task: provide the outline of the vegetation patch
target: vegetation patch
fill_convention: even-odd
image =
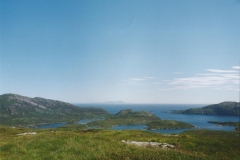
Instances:
[[[83,159],[111,159],[115,160],[124,159],[180,159],[193,160],[191,159],[203,160],[240,159],[239,151],[240,149],[239,136],[236,132],[215,131],[205,130],[197,130],[187,131],[177,136],[171,135],[167,136],[163,134],[144,131],[128,130],[129,131],[109,130],[84,130],[72,127],[71,129],[65,128],[58,128],[53,131],[52,129],[43,129],[13,128],[0,126],[0,153],[1,159],[11,160],[12,159],[26,160],[35,159],[70,159],[74,160]],[[148,146],[144,147],[123,143],[121,140],[141,142],[146,142],[150,144],[150,142],[165,143],[176,146],[173,149],[165,150],[160,147],[154,147]],[[22,136],[16,135],[22,133],[27,133],[30,132],[38,132],[34,135],[29,135],[27,134]]]

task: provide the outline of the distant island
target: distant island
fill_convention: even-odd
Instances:
[[[200,108],[192,108],[185,110],[173,110],[172,113],[177,114],[187,114],[204,115],[213,115],[230,116],[239,116],[240,114],[240,103],[234,102],[222,102],[222,103],[210,105]]]
[[[120,101],[106,101],[108,102],[103,102],[103,104],[126,104],[126,102]]]

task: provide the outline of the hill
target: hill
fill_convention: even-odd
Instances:
[[[99,108],[84,108],[75,106],[69,103],[37,97],[35,98],[31,98],[15,94],[4,94],[0,96],[0,124],[5,125],[17,125],[40,124],[46,123],[67,122],[74,122],[78,121],[83,118],[95,118],[106,117],[110,116],[110,113],[103,109]]]
[[[172,111],[172,113],[179,114],[191,114],[214,115],[231,116],[239,116],[240,114],[240,103],[234,102],[222,102],[222,103],[210,105],[200,108],[192,108],[185,110],[176,110]]]

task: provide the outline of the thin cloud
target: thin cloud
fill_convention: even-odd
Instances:
[[[148,81],[155,78],[156,77],[144,77],[138,78],[134,77],[136,78],[129,78],[126,80],[124,80],[127,84],[132,85],[146,85],[150,83]]]
[[[234,69],[238,69],[239,71],[240,67],[240,66],[235,66],[231,67]]]
[[[231,70],[223,70],[211,69],[207,69],[207,71],[217,73],[235,73],[239,71]]]
[[[167,89],[201,89],[205,88],[223,90],[239,90],[239,82],[240,76],[239,76],[237,71],[231,70],[225,70],[211,69],[207,69],[208,73],[204,73],[196,74],[195,76],[182,78],[176,78],[168,82],[168,85],[170,85],[170,88]]]
[[[164,89],[162,88],[164,90],[174,90],[178,89],[182,90],[191,89],[206,89],[227,90],[239,90],[240,79],[239,72],[234,69],[236,69],[240,68],[239,66],[233,66],[232,69],[228,70],[211,69],[207,69],[205,73],[198,73],[192,76],[188,77],[177,78],[170,80],[164,80],[158,81],[153,77],[145,76],[147,77],[135,77],[129,78],[123,81],[129,85],[164,85],[168,84],[168,87]]]

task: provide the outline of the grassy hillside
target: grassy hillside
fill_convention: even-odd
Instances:
[[[210,105],[200,108],[192,108],[185,110],[177,110],[172,111],[172,113],[179,114],[191,114],[214,115],[231,116],[239,116],[240,114],[240,103],[234,102],[222,102],[222,103]]]
[[[69,103],[58,101],[41,98],[37,97],[38,98],[31,98],[14,94],[5,94],[0,96],[0,124],[5,125],[17,125],[40,124],[45,123],[68,122],[75,122],[82,118],[88,118],[107,117],[111,115],[107,111],[100,108],[83,108],[75,106]]]
[[[125,131],[103,130],[82,130],[74,126],[74,127],[51,130],[43,130],[14,128],[0,127],[0,155],[1,159],[20,159],[28,160],[37,159],[65,159],[70,160],[89,159],[110,160],[129,159],[127,160],[136,159],[179,159],[190,160],[194,159],[209,160],[214,159],[218,160],[225,159],[240,159],[239,149],[240,151],[239,135],[235,132],[199,130],[188,131],[178,135],[166,135],[157,133],[153,133],[145,131]],[[164,149],[157,147],[146,147],[131,145],[122,142],[122,140],[149,142],[158,142],[171,144],[176,147],[173,149]],[[24,132],[37,132],[33,135],[16,135]]]

